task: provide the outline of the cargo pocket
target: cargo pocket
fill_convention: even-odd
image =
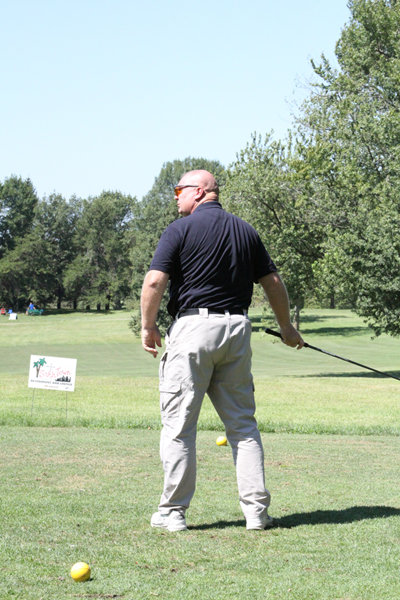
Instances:
[[[160,407],[162,418],[174,419],[179,417],[182,393],[181,395],[181,385],[175,381],[162,380],[159,385],[160,399]]]

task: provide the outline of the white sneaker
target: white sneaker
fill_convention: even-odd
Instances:
[[[274,519],[267,514],[266,514],[258,519],[251,519],[247,520],[246,525],[246,530],[263,530],[268,529],[275,526]]]
[[[161,528],[166,529],[171,532],[187,530],[187,527],[185,519],[184,514],[179,511],[174,510],[167,514],[163,514],[159,512],[154,513],[151,518],[151,526],[157,528]]]

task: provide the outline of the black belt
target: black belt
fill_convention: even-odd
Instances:
[[[247,311],[244,309],[207,309],[209,314],[224,314],[228,313],[230,315],[247,315]],[[178,312],[176,316],[177,319],[183,316],[188,316],[197,315],[201,314],[202,309],[198,308],[187,308],[189,309],[184,309]]]

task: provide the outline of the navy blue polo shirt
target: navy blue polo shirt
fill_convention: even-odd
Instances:
[[[225,211],[219,202],[213,201],[200,204],[191,215],[177,220],[170,224],[162,235],[150,266],[150,270],[158,270],[170,275],[170,300],[168,304],[168,312],[174,317],[180,310],[187,308],[230,309],[248,309],[252,296],[254,283],[264,276],[277,270],[255,229],[239,218]]]

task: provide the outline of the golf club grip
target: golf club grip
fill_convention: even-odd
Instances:
[[[268,334],[276,337],[282,340],[283,339],[280,333],[276,331],[266,327],[265,332]],[[305,342],[304,343],[304,347],[322,351],[317,348],[312,346]]]
[[[282,339],[282,337],[280,333],[269,328],[266,328],[265,331],[267,334],[272,335],[281,339]]]

